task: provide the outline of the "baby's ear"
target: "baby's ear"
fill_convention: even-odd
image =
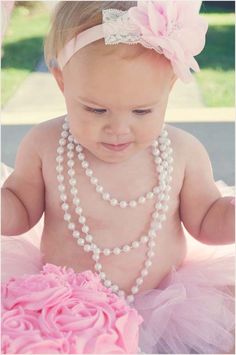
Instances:
[[[58,85],[63,95],[64,93],[64,83],[62,71],[61,72],[60,68],[56,67],[52,67],[51,69],[50,67],[50,70],[54,77],[57,82]]]

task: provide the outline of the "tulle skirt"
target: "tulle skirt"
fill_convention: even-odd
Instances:
[[[187,234],[188,251],[185,261],[178,269],[173,268],[156,288],[136,295],[133,305],[139,312],[144,320],[140,329],[140,348],[143,353],[166,354],[217,354],[234,353],[234,333],[235,315],[234,288],[235,279],[234,272],[234,246],[209,246],[199,243]],[[16,237],[2,237],[2,282],[6,281],[11,277],[16,277],[23,274],[36,273],[42,268],[42,259],[39,246],[43,223],[43,219],[35,227],[26,234]],[[225,195],[232,194],[232,190],[221,184],[221,189]],[[7,175],[8,169],[3,166],[2,174],[3,178]]]

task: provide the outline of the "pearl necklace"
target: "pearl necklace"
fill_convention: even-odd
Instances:
[[[153,193],[156,197],[157,201],[148,233],[137,240],[125,245],[118,247],[101,249],[94,241],[94,237],[90,232],[84,216],[78,195],[77,183],[74,167],[75,163],[73,158],[76,153],[80,161],[84,161],[85,159],[81,146],[76,139],[72,136],[66,119],[62,126],[63,129],[59,141],[59,145],[57,149],[56,166],[59,194],[60,192],[61,207],[64,213],[64,219],[67,223],[68,229],[72,232],[72,236],[77,239],[77,244],[85,250],[83,251],[92,253],[92,258],[95,262],[95,270],[99,275],[104,285],[120,296],[125,298],[125,292],[110,280],[106,276],[102,269],[102,265],[99,261],[101,255],[108,256],[112,254],[118,255],[123,252],[126,253],[147,243],[147,251],[145,265],[137,279],[135,280],[135,284],[131,289],[131,294],[127,296],[127,301],[132,302],[142,283],[144,278],[148,275],[149,269],[151,267],[154,254],[153,250],[156,244],[156,240],[157,231],[162,228],[162,223],[166,218],[166,214],[168,207],[167,202],[169,199],[170,183],[172,179],[171,175],[173,168],[172,148],[170,148],[170,140],[167,141],[168,134],[167,130],[163,130],[159,138],[152,143],[152,153],[157,166],[156,168],[159,178],[159,185],[153,189]],[[76,228],[75,223],[71,221],[71,215],[69,212],[69,206],[67,202],[67,196],[64,183],[65,178],[63,174],[63,166],[65,147],[67,148],[67,162],[70,191],[72,196],[75,213],[78,217],[78,221],[81,226],[82,233],[86,235],[84,238]]]
[[[134,208],[138,206],[138,204],[144,204],[148,200],[152,200],[155,196],[156,192],[159,191],[158,186],[154,186],[153,190],[148,192],[144,195],[142,195],[135,199],[128,201],[124,200],[120,201],[116,198],[112,197],[110,193],[104,191],[104,187],[99,183],[98,178],[95,177],[92,169],[90,168],[89,163],[85,158],[83,151],[83,146],[77,146],[79,149],[78,159],[80,162],[83,169],[91,184],[95,186],[95,191],[101,196],[103,200],[108,202],[111,206],[115,207],[117,206],[121,208],[128,208],[126,207]],[[156,172],[160,172],[164,169],[160,164],[161,161],[159,157],[160,153],[158,149],[153,150],[154,160],[157,167]],[[169,146],[171,140],[166,137],[160,137],[158,142],[162,144]],[[157,142],[155,142],[155,143],[157,147]]]

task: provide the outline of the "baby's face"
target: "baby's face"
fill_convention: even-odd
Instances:
[[[173,70],[165,57],[149,50],[145,50],[135,45],[128,48],[129,57],[124,57],[124,53],[127,53],[127,45],[116,45],[116,48],[107,48],[101,51],[99,47],[87,47],[75,54],[63,70],[63,91],[66,102],[70,127],[72,133],[85,148],[98,158],[106,162],[113,163],[121,162],[128,159],[135,154],[148,147],[159,134],[162,128],[169,94],[174,80]]]

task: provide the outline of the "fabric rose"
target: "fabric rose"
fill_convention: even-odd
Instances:
[[[138,345],[138,332],[142,319],[135,309],[129,307],[127,303],[102,285],[98,276],[90,271],[76,274],[73,269],[60,267],[50,264],[46,264],[41,272],[35,275],[28,275],[9,280],[2,288],[3,309],[2,314],[2,354],[10,353],[14,354],[23,353],[45,354],[100,353],[137,353]]]
[[[137,7],[133,7],[128,10],[130,21],[138,27],[141,32],[141,38],[140,43],[149,48],[152,48],[163,54],[166,58],[170,60],[171,64],[176,75],[185,82],[189,82],[192,78],[190,69],[195,71],[199,71],[199,67],[194,57],[201,52],[205,44],[205,37],[208,26],[206,21],[203,17],[199,16],[201,1],[197,0],[191,1],[179,1],[168,0],[164,1],[138,1]]]

